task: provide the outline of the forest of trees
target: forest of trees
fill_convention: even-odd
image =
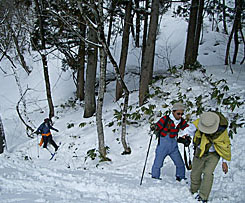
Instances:
[[[135,47],[141,48],[141,54],[142,58],[140,70],[139,95],[139,105],[142,106],[147,100],[148,90],[153,78],[154,57],[157,40],[156,40],[159,27],[159,18],[164,15],[173,5],[178,3],[178,7],[173,11],[173,15],[186,19],[188,26],[185,54],[183,67],[190,70],[198,65],[198,49],[203,27],[203,18],[208,16],[213,31],[225,33],[228,37],[226,55],[224,59],[224,64],[244,63],[245,55],[241,61],[237,61],[239,45],[245,43],[243,31],[245,2],[241,0],[184,0],[180,1],[162,0],[67,0],[0,0],[1,4],[0,13],[0,61],[4,59],[9,60],[14,71],[20,66],[28,75],[33,71],[24,55],[33,52],[38,52],[42,63],[50,119],[55,116],[54,106],[50,84],[49,75],[48,55],[56,51],[62,54],[62,70],[69,69],[73,71],[76,88],[76,99],[84,102],[84,119],[96,115],[96,120],[100,154],[106,159],[102,118],[103,99],[106,88],[106,75],[108,60],[115,69],[116,87],[115,95],[116,101],[123,97],[122,120],[122,130],[121,139],[126,155],[132,151],[125,141],[129,93],[127,85],[124,81],[124,75],[126,71],[129,43],[132,39]],[[120,35],[122,42],[119,62],[115,60],[110,48],[114,46],[112,39],[119,37]],[[98,92],[95,91],[96,85],[96,72],[99,72],[99,85]],[[236,47],[231,54],[230,48],[232,39]],[[229,30],[227,24],[231,24],[233,29]],[[4,67],[0,67],[0,71],[5,72]],[[27,129],[32,129],[27,123]]]

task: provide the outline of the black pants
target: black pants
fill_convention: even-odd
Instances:
[[[57,145],[52,138],[52,135],[48,135],[50,136],[41,136],[43,137],[43,141],[44,143],[43,148],[47,148],[47,144],[49,143],[53,145],[52,146],[56,149],[55,150],[59,147]]]

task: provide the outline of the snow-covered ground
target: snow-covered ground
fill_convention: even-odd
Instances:
[[[150,139],[149,123],[148,118],[145,114],[137,123],[127,126],[127,139],[132,151],[131,155],[122,156],[123,149],[120,140],[121,129],[116,124],[114,116],[114,109],[120,110],[120,102],[114,102],[115,82],[111,82],[107,87],[105,98],[103,119],[106,144],[109,148],[108,157],[113,161],[109,162],[99,162],[98,156],[92,161],[87,155],[87,151],[97,148],[97,135],[95,118],[83,119],[83,105],[76,103],[74,108],[69,106],[68,100],[73,97],[75,89],[70,71],[61,72],[59,61],[50,58],[49,62],[51,82],[56,114],[54,121],[54,127],[60,130],[52,133],[56,143],[60,143],[60,148],[53,160],[49,161],[50,155],[48,151],[38,147],[39,137],[32,139],[26,137],[24,128],[15,111],[15,107],[19,99],[19,92],[14,77],[7,61],[0,65],[6,67],[8,75],[1,74],[0,84],[1,90],[0,110],[6,134],[7,144],[7,151],[0,155],[0,202],[29,203],[40,202],[61,203],[93,203],[97,202],[126,203],[139,203],[143,202],[162,203],[173,203],[196,202],[195,198],[189,192],[190,172],[187,170],[187,183],[175,181],[175,168],[170,158],[166,158],[162,172],[162,181],[153,179],[149,175],[154,157],[154,152],[157,142],[153,138],[149,154],[143,184],[139,185]],[[155,112],[155,122],[160,118],[156,116],[158,111],[164,112],[170,108],[165,108],[165,104],[169,105],[172,100],[178,98],[180,94],[185,101],[189,101],[195,104],[195,99],[200,95],[207,96],[205,108],[218,108],[229,119],[235,112],[244,116],[238,122],[244,122],[245,110],[244,104],[237,108],[233,113],[210,100],[211,88],[204,74],[198,71],[190,72],[179,70],[177,77],[166,72],[166,61],[160,56],[156,61],[155,70],[166,78],[155,83],[153,87],[160,87],[160,91],[171,93],[161,98],[157,96],[151,98],[145,106],[156,105]],[[239,128],[232,142],[232,159],[229,165],[229,172],[225,176],[221,169],[221,163],[216,167],[214,182],[209,202],[218,203],[222,202],[233,203],[245,202],[245,162],[244,157],[245,147],[244,128]],[[226,95],[234,94],[240,97],[240,101],[245,101],[245,65],[237,65],[232,67],[235,74],[231,74],[230,68],[223,65],[224,45],[212,46],[214,41],[223,39],[220,34],[208,33],[204,38],[204,42],[200,48],[199,61],[204,64],[207,71],[206,76],[213,74],[212,79],[217,80],[225,79],[230,88]],[[44,86],[41,62],[30,61],[34,69],[30,76],[26,76],[21,69],[17,72],[23,89],[31,88],[26,97],[28,114],[34,126],[37,127],[48,114]],[[162,19],[161,34],[158,38],[158,47],[157,52],[170,57],[171,65],[177,65],[183,62],[186,24],[178,19],[167,17]],[[139,77],[129,72],[125,78],[130,90],[135,90],[130,95],[130,104],[134,110],[140,110],[137,106]],[[137,49],[132,49],[127,67],[134,70],[138,65]],[[195,105],[186,112],[191,112],[196,109]],[[180,150],[183,155],[183,146],[179,145]],[[85,123],[85,127],[79,127],[80,123]],[[191,120],[195,119],[197,115],[193,114]],[[175,23],[177,32],[173,29]],[[114,125],[108,125],[114,120]],[[152,87],[150,93],[154,92]],[[118,55],[120,50],[115,53]],[[65,108],[61,107],[62,103]],[[212,48],[212,52],[208,51]]]

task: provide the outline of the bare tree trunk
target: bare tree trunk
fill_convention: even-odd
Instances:
[[[97,103],[97,111],[96,116],[97,126],[97,130],[99,142],[99,148],[100,154],[102,157],[104,161],[111,161],[110,159],[106,157],[107,154],[105,145],[104,140],[104,135],[102,119],[102,111],[104,96],[105,88],[106,72],[107,58],[107,54],[105,50],[103,45],[100,49],[100,78],[99,93]],[[103,39],[103,42],[106,46],[106,40],[104,34],[104,23],[102,19],[103,19],[103,0],[99,0],[98,3],[97,16],[98,28],[97,37],[100,43]]]
[[[124,99],[125,97],[124,103],[124,107],[123,118],[124,124],[122,121],[122,126],[126,126],[126,120],[128,105],[129,92],[126,85],[122,79],[119,69],[116,62],[113,57],[108,46],[107,45],[106,40],[104,34],[103,10],[103,0],[98,0],[98,7],[95,7],[94,12],[93,12],[96,18],[97,23],[96,27],[91,24],[91,20],[90,22],[88,16],[84,16],[85,21],[86,20],[90,27],[95,27],[93,28],[97,29],[97,33],[98,39],[105,53],[109,58],[110,61],[115,69],[116,73],[117,79],[120,83],[123,89],[124,93]],[[104,144],[103,130],[100,126],[100,130],[97,130],[98,134],[99,137],[100,135],[100,139],[103,139],[103,141],[100,145],[101,151],[103,154],[106,150],[102,148],[105,148]],[[128,147],[126,142],[122,141],[127,145],[124,148],[128,155],[131,151],[131,150],[129,146]],[[78,1],[78,6],[81,12],[82,13],[83,13],[83,9],[81,6],[83,2],[84,1]],[[121,132],[125,134],[124,135],[122,134],[122,138],[126,138],[126,128]],[[98,102],[102,102],[103,105],[103,100],[102,96]],[[97,108],[97,115],[98,113],[98,106]],[[107,58],[103,57],[101,57],[105,59]],[[102,123],[102,121],[97,121]],[[99,105],[98,103],[97,106]],[[101,117],[102,118],[102,114]]]
[[[191,5],[189,20],[188,27],[187,39],[185,53],[185,60],[184,64],[185,68],[189,68],[190,65],[194,64],[195,60],[194,62],[193,55],[194,45],[196,30],[197,19],[198,11],[199,0],[192,0]]]
[[[230,47],[232,39],[232,37],[234,33],[234,23],[229,37],[226,49],[225,61],[225,65],[228,65],[229,63],[229,59]]]
[[[242,4],[241,0],[237,0],[235,1],[236,3],[236,12],[234,24],[235,28],[234,29],[234,40],[235,46],[233,58],[232,64],[235,64],[236,62],[238,52],[239,48],[239,44],[238,33],[240,29],[241,25],[241,10]]]
[[[85,45],[84,41],[81,40],[80,42],[78,54],[78,62],[77,79],[77,97],[80,101],[84,100],[84,78],[85,60]],[[86,27],[82,22],[79,26],[80,28],[80,32],[81,36],[85,38]]]
[[[104,97],[105,88],[105,84],[106,62],[106,56],[104,52],[104,49],[102,49],[102,46],[99,46],[100,50],[100,74],[99,91],[97,100],[96,119],[97,132],[98,136],[99,148],[99,152],[103,160],[111,160],[106,157],[106,149],[104,139],[104,135],[102,117],[102,113]],[[100,42],[100,39],[102,34],[104,40],[105,40],[104,33],[103,20],[100,18],[103,18],[103,1],[99,0],[99,1],[96,7],[94,3],[96,2],[92,1],[86,3],[86,6],[90,6],[93,11],[93,16],[87,16],[86,13],[87,10],[83,10],[84,1],[80,0],[78,0],[78,7],[84,19],[88,25],[90,29],[95,29],[97,32],[97,36]],[[98,25],[94,26],[96,25],[92,22],[91,17],[95,19],[97,21]],[[94,43],[89,43],[90,45]]]
[[[204,4],[204,0],[200,0],[200,2],[198,12],[197,22],[196,29],[195,37],[194,42],[193,60],[193,61],[197,61],[198,52],[200,39],[200,35],[202,27],[203,21],[203,14]]]
[[[54,115],[54,107],[53,105],[51,91],[49,77],[48,70],[48,66],[46,54],[39,52],[41,56],[42,64],[43,64],[44,76],[46,88],[46,92],[49,108],[49,118],[51,119]],[[44,20],[42,16],[43,16],[40,7],[38,0],[35,0],[36,12],[38,18],[39,24],[40,33],[41,41],[41,46],[42,50],[45,50],[46,48],[46,44],[44,35],[45,35],[44,29],[43,26]]]
[[[98,38],[103,48],[103,49],[109,58],[110,61],[115,69],[116,73],[117,80],[119,81],[122,88],[123,88],[124,94],[124,103],[123,110],[122,115],[123,113],[122,124],[122,130],[121,139],[124,149],[123,155],[125,154],[129,154],[131,153],[131,149],[128,145],[126,141],[126,128],[127,112],[128,108],[129,92],[126,85],[123,80],[116,62],[113,57],[106,43],[106,39],[105,41],[103,26],[104,27],[102,20],[101,22],[101,17],[98,19],[100,20],[98,23]],[[100,9],[99,16],[104,16],[101,14],[102,9]],[[101,6],[102,4],[103,0],[99,0]]]
[[[149,0],[146,0],[145,10],[146,10],[144,14],[144,28],[143,35],[142,50],[142,56],[141,65],[143,62],[143,58],[146,47],[147,34],[148,30],[148,12],[147,12],[149,8]]]
[[[95,93],[95,89],[96,75],[97,65],[98,49],[96,46],[90,45],[89,44],[88,53],[88,59],[86,73],[85,92],[85,103],[84,118],[92,117],[96,110]],[[92,42],[97,43],[98,39],[97,40],[97,35],[96,31],[91,28],[90,27],[88,32],[89,34],[89,40]]]
[[[232,29],[230,34],[229,37],[226,50],[225,63],[225,65],[228,65],[229,63],[229,59],[230,47],[233,35],[234,35],[238,34],[241,14],[240,0],[236,0],[235,3],[235,11],[236,9],[235,17]],[[235,40],[238,40],[238,36],[236,36],[234,37],[235,43],[235,49],[233,58],[233,62],[232,63],[236,62],[236,58],[238,50],[238,42]]]
[[[243,58],[240,63],[241,66],[244,62],[245,60],[245,40],[242,30],[241,26],[240,28],[240,32],[243,43],[244,50],[244,54]]]
[[[99,149],[100,155],[104,158],[102,159],[106,159],[106,151],[104,139],[104,135],[102,119],[102,113],[104,97],[105,89],[105,72],[106,66],[105,68],[106,58],[106,54],[105,54],[103,49],[101,47],[100,49],[100,76],[99,91],[97,101],[97,107],[96,120],[97,130],[99,145]]]
[[[47,59],[46,55],[42,54],[41,55],[43,65],[44,75],[46,89],[46,93],[49,107],[49,118],[51,119],[54,115],[54,108],[52,99],[51,90],[49,78],[48,68]]]
[[[4,148],[6,148],[7,144],[6,146],[6,141],[5,136],[4,129],[1,117],[0,115],[0,154],[4,152]]]
[[[135,0],[136,14],[136,36],[135,43],[136,47],[137,47],[141,46],[139,45],[140,31],[140,16],[138,8],[139,10],[139,0]]]
[[[112,31],[113,22],[114,14],[114,10],[116,6],[116,2],[114,1],[111,2],[111,7],[109,11],[110,13],[109,28],[108,30],[107,43],[110,48],[111,33]]]
[[[120,59],[119,68],[122,79],[124,79],[124,76],[127,59],[129,42],[130,27],[131,21],[131,15],[132,5],[132,1],[128,1],[126,6],[125,13],[124,25],[122,43],[121,54]],[[117,80],[116,87],[116,101],[118,101],[122,96],[123,90],[119,82]]]
[[[227,34],[228,34],[226,22],[226,5],[225,0],[223,0],[223,25],[224,33]]]
[[[153,0],[152,3],[151,16],[150,20],[150,24],[148,36],[146,44],[146,48],[144,52],[143,59],[141,67],[140,81],[139,92],[139,105],[141,106],[143,105],[147,95],[148,91],[148,87],[152,79],[152,75],[154,62],[155,46],[156,40],[156,36],[158,23],[159,11],[159,0]]]

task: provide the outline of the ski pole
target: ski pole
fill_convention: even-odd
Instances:
[[[143,178],[145,170],[148,157],[151,144],[153,135],[151,132],[150,140],[148,148],[146,157],[144,166],[141,178],[140,185],[142,185]]]
[[[37,156],[39,159],[39,146],[38,133],[37,136]]]

